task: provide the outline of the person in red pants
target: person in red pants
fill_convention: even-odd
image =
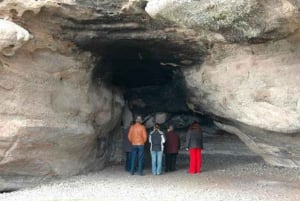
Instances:
[[[202,152],[201,154],[203,147],[203,136],[202,134],[200,125],[196,122],[194,122],[190,127],[188,133],[187,131],[186,140],[186,146],[188,151],[189,149],[190,160],[189,173],[191,174],[195,174],[200,173],[201,169],[202,161]]]

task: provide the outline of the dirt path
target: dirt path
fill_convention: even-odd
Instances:
[[[262,159],[249,151],[240,142],[233,139],[220,140],[219,138],[214,140],[207,141],[207,145],[203,155],[203,173],[196,175],[191,175],[187,174],[187,166],[188,158],[186,152],[181,152],[179,159],[180,163],[179,169],[171,173],[165,173],[159,176],[153,176],[149,168],[145,168],[145,176],[131,175],[123,170],[123,166],[116,166],[108,167],[103,171],[86,175],[76,176],[71,178],[53,182],[29,189],[8,193],[0,194],[0,201],[52,201],[56,200],[88,201],[102,201],[119,200],[124,201],[128,200],[133,201],[149,200],[154,201],[158,200],[163,201],[273,201],[300,201],[300,169],[277,168],[266,165]],[[238,146],[239,152],[235,151]]]

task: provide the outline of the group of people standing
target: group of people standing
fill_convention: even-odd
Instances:
[[[159,124],[155,124],[153,129],[148,135],[145,127],[142,123],[142,116],[137,116],[135,123],[130,126],[129,130],[124,132],[123,146],[126,153],[126,158],[125,169],[130,172],[131,175],[135,175],[134,174],[137,169],[138,174],[142,176],[143,174],[145,145],[148,139],[150,147],[152,170],[152,175],[158,175],[162,174],[162,164],[163,152],[165,155],[165,172],[170,172],[176,170],[176,163],[178,152],[181,146],[180,143],[180,139],[178,135],[174,130],[174,125],[169,125],[166,133],[160,130]],[[203,139],[200,126],[199,124],[195,122],[190,127],[187,133],[186,138],[186,149],[189,150],[190,158],[190,164],[189,173],[192,174],[200,173],[201,169],[202,157],[201,151],[203,147]]]

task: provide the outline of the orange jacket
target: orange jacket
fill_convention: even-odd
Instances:
[[[145,128],[142,124],[138,123],[135,123],[135,124],[131,126],[128,134],[128,138],[132,145],[144,145],[147,139],[147,133]]]

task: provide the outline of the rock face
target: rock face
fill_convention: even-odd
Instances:
[[[93,170],[103,168],[107,158],[107,150],[109,134],[119,123],[123,104],[122,93],[112,87],[91,78],[94,65],[94,57],[88,52],[80,51],[71,43],[57,38],[59,33],[59,19],[51,19],[53,13],[48,13],[45,8],[61,9],[59,5],[54,2],[31,1],[27,3],[20,1],[0,1],[1,17],[8,17],[8,20],[0,20],[0,99],[1,103],[0,112],[0,189],[14,189],[29,185],[55,177],[68,176]],[[43,12],[35,7],[43,7]]]
[[[12,56],[17,49],[21,47],[24,43],[28,41],[31,37],[27,30],[26,30],[12,22],[5,20],[0,19],[0,27],[1,33],[0,31],[1,36],[0,41],[1,41],[0,46],[0,51],[3,55],[8,56]]]
[[[189,91],[188,104],[192,110],[213,115],[218,126],[223,129],[236,134],[254,151],[264,157],[265,160],[274,165],[292,167],[299,167],[300,163],[299,141],[300,123],[299,107],[300,83],[299,59],[300,41],[298,30],[300,26],[299,1],[239,1],[221,1],[217,0],[207,1],[179,1],[167,0],[161,1],[151,0],[146,9],[153,17],[167,19],[177,24],[183,25],[200,31],[210,42],[211,46],[203,64],[183,70]]]
[[[299,1],[277,0],[264,1],[252,0],[245,1],[219,0],[107,0],[103,1],[89,0],[54,0],[44,1],[2,0],[0,4],[0,179],[0,189],[11,188],[18,188],[56,177],[68,176],[102,168],[107,161],[118,163],[121,159],[121,117],[127,127],[135,114],[140,113],[149,117],[149,126],[158,118],[163,122],[180,122],[181,129],[187,125],[185,116],[177,113],[187,113],[191,111],[211,116],[218,127],[236,134],[253,150],[271,164],[290,167],[300,167],[299,133],[300,129],[300,71],[300,38]],[[129,107],[124,109],[123,93]],[[157,115],[154,114],[164,114],[162,118]]]
[[[246,47],[238,45],[216,46],[212,49],[213,54],[205,61],[200,70],[190,69],[185,71],[188,84],[190,88],[201,85],[201,90],[192,90],[193,96],[188,97],[192,103],[196,99],[194,106],[195,111],[203,109],[218,116],[238,121],[256,127],[276,132],[293,133],[298,132],[300,127],[299,102],[300,89],[297,87],[300,83],[300,72],[299,68],[300,44],[292,39],[287,40],[282,40],[268,44],[251,45]]]
[[[194,0],[150,0],[147,5],[146,10],[151,16],[156,18],[161,17],[169,20],[173,22],[187,27],[191,27],[199,32],[204,31],[206,36],[210,39],[211,38],[221,39],[219,34],[228,42],[236,42],[245,41],[256,42],[283,38],[296,31],[299,23],[298,14],[299,1],[277,0],[268,1],[248,0],[237,1],[225,0],[209,0],[211,1],[201,0],[198,1]],[[206,33],[211,31],[211,34]]]

